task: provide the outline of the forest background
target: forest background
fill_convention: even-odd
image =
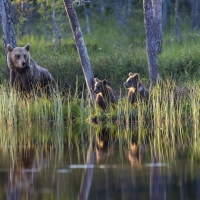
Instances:
[[[144,25],[143,2],[140,0],[91,0],[90,2],[79,5],[78,1],[75,5],[74,3],[81,27],[88,52],[94,76],[100,79],[107,79],[110,85],[116,90],[123,88],[123,84],[127,78],[129,72],[139,73],[143,81],[148,84],[149,76],[146,51],[146,41]],[[30,53],[34,60],[41,66],[49,70],[62,88],[71,88],[75,90],[77,79],[80,90],[85,82],[79,58],[77,52],[76,47],[62,0],[12,0],[13,17],[17,42],[17,46],[23,46],[27,43],[31,43],[31,48]],[[200,6],[200,2],[193,0],[163,0],[162,5],[162,52],[157,56],[159,72],[162,79],[173,79],[182,84],[191,81],[198,81],[200,76],[199,63],[200,65],[200,52],[199,47],[200,37],[199,32],[200,20],[199,16]],[[9,80],[9,75],[6,63],[5,55],[2,40],[0,59],[0,65],[1,81]]]

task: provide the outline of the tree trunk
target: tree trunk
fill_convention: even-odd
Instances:
[[[101,0],[100,3],[100,10],[99,8],[100,12],[100,15],[103,20],[104,15],[105,7],[104,3],[105,5],[105,0]]]
[[[89,36],[91,33],[90,23],[89,19],[88,8],[87,10],[86,6],[84,6],[85,15],[86,23],[86,31]]]
[[[179,20],[178,10],[179,6],[179,0],[175,0],[175,26],[174,24],[175,28],[174,26],[175,30],[175,35],[176,37],[180,37],[180,33]]]
[[[154,29],[155,36],[156,50],[157,54],[160,54],[162,51],[162,0],[152,0],[153,13]]]
[[[170,9],[171,5],[170,0],[161,0],[163,1],[162,5],[163,3],[162,10],[162,14],[163,28],[167,30],[170,29]]]
[[[53,3],[52,19],[53,23],[53,38],[54,50],[56,49],[58,44],[59,44],[60,40],[60,32],[59,28],[57,24],[56,13],[56,0],[54,0]]]
[[[123,11],[122,6],[123,8],[123,4],[122,0],[116,0],[116,4],[115,2],[116,8],[116,13],[117,27],[118,28],[120,29],[123,25]]]
[[[200,5],[199,0],[191,0],[191,6],[192,10],[191,8],[192,16],[192,28],[196,30],[199,30],[200,24],[200,18],[199,20],[200,14],[199,16],[200,9]]]
[[[77,49],[80,59],[83,71],[85,77],[88,90],[90,98],[92,103],[94,102],[92,93],[91,92],[91,88],[93,91],[94,85],[94,77],[90,62],[86,46],[85,45],[84,40],[79,23],[77,15],[72,2],[71,0],[63,0],[66,12],[68,16],[69,21],[71,26],[72,31],[75,41]]]
[[[12,17],[12,9],[10,0],[0,0],[0,17],[2,29],[3,36],[4,48],[5,55],[7,55],[7,44],[9,44],[15,47],[17,46],[17,42],[16,41],[14,27]]]
[[[149,74],[150,82],[151,86],[155,85],[156,83],[159,79],[159,74],[157,61],[156,52],[156,45],[154,33],[153,13],[152,8],[152,4],[151,0],[143,0],[143,6],[144,18],[144,22],[146,38],[146,47],[148,63]]]
[[[133,0],[127,0],[126,11],[126,17],[125,18],[126,22],[125,26],[126,24],[126,35],[130,35],[130,20],[132,16],[133,8],[132,3],[133,5]]]

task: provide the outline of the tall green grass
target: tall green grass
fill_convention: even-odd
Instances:
[[[95,30],[95,35],[85,38],[94,74],[94,76],[102,79],[106,78],[116,94],[119,96],[116,106],[103,111],[96,106],[93,107],[84,90],[84,78],[74,43],[72,38],[61,43],[55,51],[51,42],[47,42],[43,36],[27,36],[19,39],[18,44],[23,47],[28,41],[31,45],[30,53],[34,60],[42,67],[48,68],[59,84],[59,89],[58,94],[48,98],[44,96],[38,96],[36,90],[30,99],[14,91],[4,79],[9,79],[6,69],[5,56],[2,52],[0,56],[0,77],[1,82],[0,89],[1,96],[0,101],[0,126],[7,130],[19,127],[27,127],[55,128],[55,134],[51,139],[55,145],[66,143],[66,132],[61,130],[70,128],[72,130],[67,133],[67,144],[70,146],[73,140],[78,145],[82,137],[84,139],[85,124],[91,124],[95,121],[98,125],[115,124],[119,127],[117,136],[123,145],[124,140],[131,141],[132,136],[137,137],[139,145],[145,143],[150,144],[154,152],[158,152],[160,158],[175,156],[175,148],[179,147],[184,148],[189,147],[195,155],[199,155],[200,151],[199,146],[200,140],[198,131],[199,127],[200,89],[199,76],[200,50],[199,46],[200,38],[198,34],[191,31],[186,34],[182,34],[182,38],[178,40],[174,38],[173,34],[164,35],[163,46],[163,52],[158,58],[159,69],[163,83],[152,89],[148,103],[140,101],[134,106],[130,105],[126,97],[127,91],[122,87],[127,77],[129,72],[138,72],[143,82],[148,86],[148,70],[145,46],[140,44],[134,38],[133,42],[129,39],[123,36],[121,42],[116,43],[115,38],[109,39],[112,34],[112,30],[105,35],[106,30]],[[4,135],[1,139],[3,144],[6,146],[18,144],[16,138]],[[78,130],[74,131],[75,128],[84,126],[83,130],[80,135]],[[97,36],[99,31],[103,32],[104,37]],[[70,88],[66,88],[65,83],[69,83]],[[116,32],[115,37],[119,39],[119,35]],[[36,141],[41,141],[40,137],[37,137]],[[79,95],[82,91],[84,95]],[[22,137],[20,140],[25,141]]]
[[[117,136],[121,143],[125,140],[131,141],[132,136],[138,139],[138,144],[149,144],[155,152],[159,152],[160,158],[164,157],[165,148],[172,149],[187,147],[192,148],[198,155],[200,152],[199,146],[200,142],[199,127],[200,113],[200,82],[187,84],[184,86],[177,86],[176,82],[167,81],[151,89],[149,101],[138,101],[136,105],[131,105],[128,101],[127,97],[120,95],[117,104],[113,107],[109,107],[106,111],[102,111],[97,105],[93,106],[87,97],[83,96],[79,99],[76,90],[75,94],[58,92],[49,98],[42,94],[38,95],[38,90],[29,96],[21,94],[10,88],[9,84],[5,83],[1,85],[0,90],[1,95],[0,102],[0,126],[5,130],[25,130],[29,128],[36,128],[41,130],[50,129],[56,130],[54,134],[49,138],[52,142],[53,146],[57,144],[63,145],[66,141],[66,136],[64,132],[64,128],[75,127],[82,127],[83,131],[85,126],[90,126],[96,123],[98,127],[112,124],[118,126],[118,132]],[[68,132],[67,137],[67,142],[70,147],[71,141],[81,141],[88,134],[79,130],[77,132],[73,130]],[[14,137],[10,137],[4,133],[1,139],[2,143],[6,146],[15,145],[19,144]],[[26,138],[35,137],[34,134],[30,137],[25,132],[22,134],[20,133],[22,143],[25,144]],[[42,141],[37,135],[36,140]],[[19,139],[18,134],[16,137]]]

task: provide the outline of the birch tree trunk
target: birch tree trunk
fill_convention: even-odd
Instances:
[[[143,6],[144,18],[144,22],[146,38],[146,48],[148,63],[149,74],[150,82],[151,86],[155,85],[156,83],[159,79],[159,74],[157,61],[156,50],[156,45],[154,31],[153,12],[152,8],[152,4],[151,0],[143,0]]]
[[[175,35],[176,37],[180,37],[180,33],[179,20],[178,7],[179,9],[179,0],[175,0],[175,26],[174,24],[175,31]]]
[[[162,0],[152,0],[153,13],[154,29],[155,36],[156,50],[157,54],[160,54],[162,51]]]
[[[191,8],[192,16],[192,28],[196,30],[199,30],[200,22],[200,18],[199,20],[200,14],[199,15],[200,9],[200,4],[199,0],[191,0],[191,6],[192,10]]]
[[[86,31],[89,36],[91,33],[90,23],[88,11],[88,7],[87,9],[85,5],[84,8],[85,13],[86,25]]]
[[[59,28],[57,24],[56,13],[56,0],[54,0],[53,3],[52,19],[53,23],[53,38],[54,50],[56,50],[58,43],[59,45],[60,36],[60,32]]]
[[[17,42],[16,41],[14,27],[12,17],[12,10],[11,1],[9,0],[0,0],[0,17],[2,29],[3,37],[4,48],[5,56],[7,53],[7,44],[9,44],[15,47],[17,46]]]
[[[170,9],[171,5],[170,0],[161,0],[163,1],[162,4],[162,20],[163,28],[167,30],[170,28]]]
[[[90,62],[86,46],[84,40],[79,23],[77,15],[72,2],[71,0],[63,0],[66,12],[68,16],[69,21],[71,26],[72,31],[76,45],[79,56],[81,63],[83,71],[85,77],[88,90],[89,94],[92,104],[94,103],[94,99],[91,90],[93,90],[94,86],[94,77]]]
[[[126,11],[126,15],[125,19],[126,25],[125,23],[126,27],[126,34],[129,35],[130,35],[130,20],[132,16],[133,8],[132,3],[133,5],[133,0],[127,0]]]
[[[123,11],[122,6],[123,8],[123,4],[122,0],[116,0],[115,7],[116,5],[116,14],[117,28],[121,28],[123,25]]]

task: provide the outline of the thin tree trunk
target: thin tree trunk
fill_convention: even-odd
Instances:
[[[133,0],[127,0],[126,11],[126,19],[125,17],[126,23],[126,34],[129,35],[130,33],[130,20],[132,16],[132,12],[133,8],[132,3],[133,5]]]
[[[100,3],[100,10],[99,8],[100,12],[100,15],[103,20],[104,15],[105,7],[104,3],[105,5],[105,0],[101,0]]]
[[[175,30],[175,35],[176,37],[180,37],[180,33],[179,20],[178,10],[179,6],[179,0],[175,0],[175,28],[174,26]]]
[[[115,2],[116,8],[116,16],[117,24],[117,28],[121,28],[123,25],[123,11],[122,6],[123,8],[123,4],[122,0],[116,0],[116,4]]]
[[[162,0],[152,0],[153,12],[154,28],[155,36],[156,50],[157,54],[160,54],[162,51]]]
[[[192,14],[192,28],[196,30],[199,30],[200,22],[200,18],[199,20],[200,14],[199,16],[200,8],[200,4],[199,0],[191,0],[191,4],[192,10],[191,8]]]
[[[167,30],[170,29],[170,7],[171,5],[170,0],[162,0],[162,5],[163,3],[162,10],[162,14],[163,28]]]
[[[15,47],[17,46],[17,42],[16,41],[14,27],[12,17],[12,12],[11,1],[9,0],[0,0],[0,17],[2,29],[3,36],[4,48],[5,55],[7,55],[7,44],[9,44]]]
[[[80,59],[83,71],[85,77],[88,90],[90,98],[92,103],[94,103],[94,99],[92,94],[91,89],[93,90],[94,86],[94,77],[90,62],[86,46],[84,40],[79,23],[77,15],[72,2],[71,0],[63,0],[66,12],[68,16],[69,21],[71,26],[72,31],[75,41],[77,49]]]
[[[53,3],[52,19],[53,23],[53,38],[54,50],[56,49],[58,44],[59,44],[60,34],[59,28],[57,24],[56,15],[56,9],[55,11],[56,4],[56,0],[54,0]]]
[[[156,45],[154,32],[153,13],[152,8],[152,4],[151,0],[143,0],[143,4],[144,20],[145,29],[146,39],[146,47],[148,63],[149,74],[150,82],[151,86],[155,85],[156,83],[159,79],[159,74],[157,61],[156,52]]]
[[[84,6],[85,15],[86,23],[86,31],[89,36],[91,33],[90,23],[89,19],[88,8],[87,10],[86,6]]]

